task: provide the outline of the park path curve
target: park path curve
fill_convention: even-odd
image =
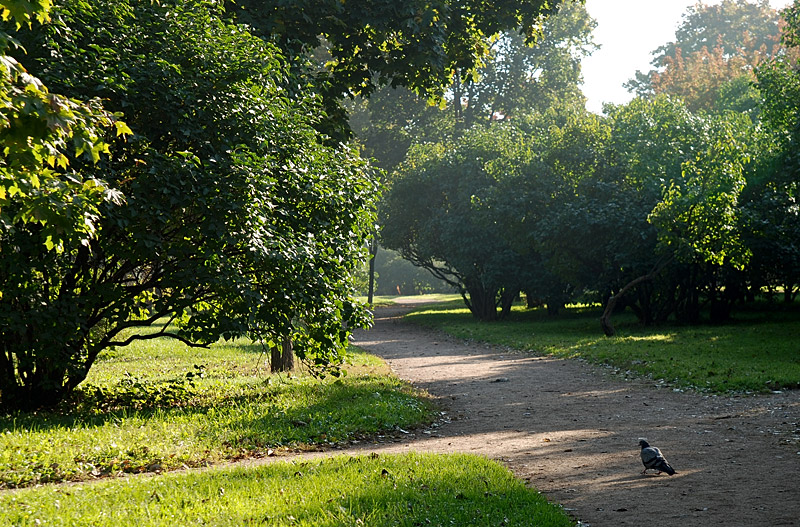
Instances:
[[[402,318],[414,305],[398,305],[376,308],[374,328],[356,333],[354,344],[385,359],[396,375],[429,392],[442,409],[442,419],[426,429],[409,432],[401,442],[388,441],[355,447],[354,452],[461,452],[479,454],[499,461],[555,502],[561,503],[584,526],[769,526],[800,525],[800,392],[792,391],[763,396],[712,396],[675,392],[646,380],[625,380],[584,362],[543,357],[458,340],[412,324]],[[679,473],[674,476],[641,475],[637,438],[645,437],[662,450]]]

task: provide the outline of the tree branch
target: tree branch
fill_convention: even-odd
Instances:
[[[123,341],[111,341],[107,344],[110,346],[115,346],[124,347],[137,340],[150,340],[163,337],[172,338],[177,340],[191,347],[203,348],[208,349],[211,345],[197,343],[189,340],[177,334],[168,332],[162,330],[161,332],[145,335],[133,335]]]

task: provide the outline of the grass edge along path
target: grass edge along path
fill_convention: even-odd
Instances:
[[[516,305],[507,321],[477,322],[460,302],[448,302],[418,309],[408,314],[405,319],[461,339],[482,342],[515,350],[572,359],[579,359],[608,367],[616,374],[651,379],[659,385],[679,390],[689,389],[712,394],[757,393],[800,388],[800,309],[785,309],[741,310],[729,324],[689,326],[672,324],[648,327],[639,326],[632,315],[623,313],[614,317],[618,333],[615,337],[605,337],[600,329],[599,319],[602,308],[572,305],[562,314],[550,318],[542,308],[528,310]]]
[[[0,494],[0,524],[20,526],[94,525],[99,526],[248,525],[290,526],[294,527],[365,526],[373,527],[435,525],[439,526],[534,525],[538,527],[565,527],[575,525],[561,506],[551,503],[499,464],[482,457],[464,454],[430,454],[410,453],[399,455],[338,456],[319,460],[280,462],[254,467],[229,467],[205,471],[140,478],[111,479],[89,485],[47,486]]]
[[[426,424],[434,419],[435,409],[426,395],[393,376],[381,360],[354,349],[352,373],[339,379],[331,377],[321,380],[306,376],[265,376],[243,372],[215,375],[216,366],[209,366],[211,373],[175,401],[156,407],[111,409],[100,412],[46,413],[0,416],[0,488],[20,488],[45,483],[89,480],[132,473],[157,472],[204,466],[221,462],[323,448]],[[163,385],[162,380],[140,382],[149,389]],[[157,347],[152,353],[181,353]],[[134,350],[113,360],[126,360]]]

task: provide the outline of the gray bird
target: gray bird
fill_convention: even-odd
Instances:
[[[655,447],[651,447],[645,439],[639,438],[639,444],[641,447],[641,456],[642,462],[645,468],[642,472],[644,475],[648,469],[653,469],[658,471],[658,474],[665,472],[669,475],[675,474],[676,472],[667,461],[659,449]]]

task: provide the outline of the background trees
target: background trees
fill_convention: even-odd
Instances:
[[[614,333],[610,318],[615,310],[631,308],[643,324],[672,319],[687,323],[727,321],[735,305],[751,299],[763,289],[784,291],[784,299],[795,298],[797,279],[797,185],[797,61],[791,48],[796,34],[796,6],[786,12],[784,47],[776,45],[778,22],[767,5],[725,2],[716,8],[694,7],[677,36],[699,54],[725,17],[734,17],[736,30],[723,40],[714,52],[738,72],[735,78],[721,70],[708,72],[716,94],[708,101],[676,91],[677,84],[658,84],[657,73],[669,72],[674,63],[648,77],[649,89],[629,104],[607,108],[607,116],[594,116],[577,107],[566,93],[564,106],[549,103],[545,108],[523,97],[508,123],[488,125],[481,118],[460,137],[412,150],[391,181],[382,218],[384,241],[416,263],[456,278],[475,317],[490,321],[507,298],[523,290],[531,303],[546,303],[553,313],[563,302],[580,298],[605,303],[604,330]],[[503,71],[505,59],[497,55],[484,71]],[[747,91],[748,106],[734,93],[736,86]],[[737,35],[744,36],[727,49],[722,44]],[[662,47],[662,53],[678,53],[678,45]],[[687,79],[701,83],[704,79],[686,70]],[[494,306],[482,299],[476,310],[474,299],[494,298]],[[745,24],[754,14],[753,36]],[[711,64],[702,51],[697,63]],[[756,63],[759,83],[751,84]],[[736,63],[736,56],[759,59]],[[401,217],[406,207],[415,218]],[[489,286],[479,291],[468,282]],[[765,42],[775,43],[768,53]],[[438,216],[445,209],[447,221]]]
[[[502,233],[504,210],[511,203],[497,203],[495,194],[516,169],[526,163],[524,146],[514,128],[498,124],[488,128],[477,127],[467,132],[456,144],[449,148],[440,144],[414,147],[409,165],[402,167],[402,176],[393,180],[390,194],[379,211],[383,220],[382,239],[387,247],[397,250],[416,265],[424,267],[459,290],[474,316],[483,320],[493,320],[498,316],[497,308],[505,300],[507,309],[520,287],[516,270],[520,267],[519,255]]]
[[[422,98],[441,98],[453,77],[469,77],[487,53],[487,40],[505,30],[520,30],[530,42],[536,37],[544,17],[557,8],[559,3],[542,0],[519,2],[509,0],[487,1],[416,0],[399,3],[391,0],[365,0],[342,2],[315,0],[288,3],[278,0],[245,0],[234,5],[237,19],[254,27],[257,33],[274,42],[290,56],[300,57],[324,44],[326,57],[316,61],[309,77],[323,97],[327,114],[331,117],[329,133],[337,138],[348,132],[342,126],[342,96],[368,95],[383,85],[406,87]]]
[[[675,36],[675,41],[666,44],[653,51],[653,69],[646,73],[637,72],[636,77],[627,86],[643,97],[663,93],[681,97],[691,111],[729,108],[739,111],[751,111],[758,105],[758,97],[750,88],[750,82],[754,80],[755,68],[785,51],[780,44],[780,16],[766,1],[752,2],[745,0],[725,0],[715,5],[698,4],[689,8]]]
[[[759,170],[745,194],[746,231],[749,245],[753,252],[751,280],[772,289],[783,288],[785,301],[790,301],[796,296],[800,280],[800,254],[797,198],[800,181],[800,156],[798,146],[800,138],[800,63],[797,59],[797,50],[800,43],[800,3],[796,2],[782,13],[786,23],[783,42],[792,52],[776,58],[757,69],[758,81],[756,85],[763,97],[762,124],[765,133],[763,137],[763,156],[758,160]]]

